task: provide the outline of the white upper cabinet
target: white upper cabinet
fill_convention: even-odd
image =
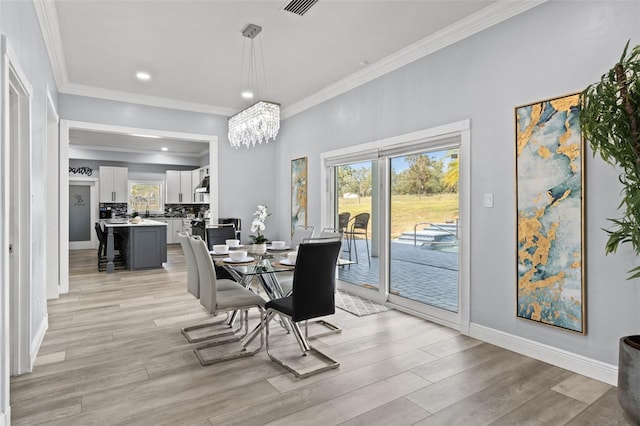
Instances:
[[[100,186],[100,202],[111,203],[128,203],[128,168],[124,167],[99,166]]]
[[[176,171],[166,170],[166,204],[193,204],[194,194],[192,182],[192,171]]]

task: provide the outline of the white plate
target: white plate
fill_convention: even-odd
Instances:
[[[280,263],[286,265],[291,266],[295,266],[295,262],[291,262],[288,258],[286,259],[284,259],[280,260]]]
[[[217,252],[213,250],[209,251],[209,254],[212,255],[225,255],[229,254],[229,251],[221,252]]]
[[[286,251],[292,249],[288,246],[281,248],[274,248],[270,245],[268,245],[267,248],[267,250],[276,251]]]
[[[243,259],[239,260],[233,260],[232,258],[228,257],[223,259],[224,262],[231,263],[244,263],[249,262],[254,260],[254,258],[249,256],[248,256]]]

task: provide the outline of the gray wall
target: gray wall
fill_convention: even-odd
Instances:
[[[46,191],[46,146],[45,146],[47,86],[52,95],[54,103],[57,103],[57,90],[33,5],[31,1],[3,1],[0,16],[0,33],[6,36],[8,45],[32,87],[31,112],[31,152],[30,157],[31,179],[29,191],[31,195],[30,225],[31,229],[31,299],[30,342],[34,338],[46,319],[46,289],[45,272],[42,265],[46,264],[45,255],[44,235]]]
[[[582,336],[515,318],[516,279],[514,107],[578,91],[597,79],[615,63],[628,39],[640,44],[640,1],[598,2],[550,1],[527,12],[284,121],[277,143],[277,188],[289,188],[290,159],[309,156],[309,224],[320,224],[320,156],[322,152],[471,118],[471,322],[608,363],[617,365],[617,340],[622,335],[640,332],[640,282],[626,282],[626,271],[639,263],[626,246],[614,256],[604,257],[605,233],[600,229],[608,227],[607,217],[615,217],[619,198],[616,172],[588,152],[586,158],[587,335]],[[287,190],[277,193],[278,211],[288,211],[290,203]],[[494,192],[495,204],[491,209],[481,207],[484,192]],[[277,224],[282,236],[289,229],[288,217],[281,215]]]
[[[271,143],[250,149],[234,149],[229,146],[227,135],[227,118],[213,115],[159,108],[64,94],[59,94],[60,103],[59,112],[61,119],[161,130],[213,135],[218,137],[219,175],[219,217],[240,217],[243,222],[243,241],[249,233],[249,227],[257,204],[266,204],[274,214],[273,218],[278,216],[275,200],[276,192],[274,167],[277,143]],[[267,236],[274,237],[275,227],[267,221]]]

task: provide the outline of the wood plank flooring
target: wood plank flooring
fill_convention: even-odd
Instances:
[[[11,378],[12,425],[265,425],[591,425],[631,425],[618,406],[614,387],[461,335],[449,329],[393,310],[360,318],[340,310],[329,319],[343,328],[343,332],[316,340],[316,345],[341,362],[341,368],[299,381],[270,360],[264,351],[252,357],[202,368],[179,329],[210,320],[197,301],[186,292],[186,267],[179,245],[169,247],[169,261],[163,269],[137,272],[121,271],[108,275],[97,271],[95,250],[71,251],[70,256],[70,293],[49,303],[49,329],[32,373]],[[291,357],[291,336],[273,324],[274,348]]]

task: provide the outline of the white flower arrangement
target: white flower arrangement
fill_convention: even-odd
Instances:
[[[254,218],[251,227],[251,232],[256,232],[256,235],[249,235],[254,244],[262,244],[268,242],[268,239],[261,233],[266,229],[265,222],[270,213],[267,212],[267,207],[263,205],[258,205],[257,211],[253,213]]]

